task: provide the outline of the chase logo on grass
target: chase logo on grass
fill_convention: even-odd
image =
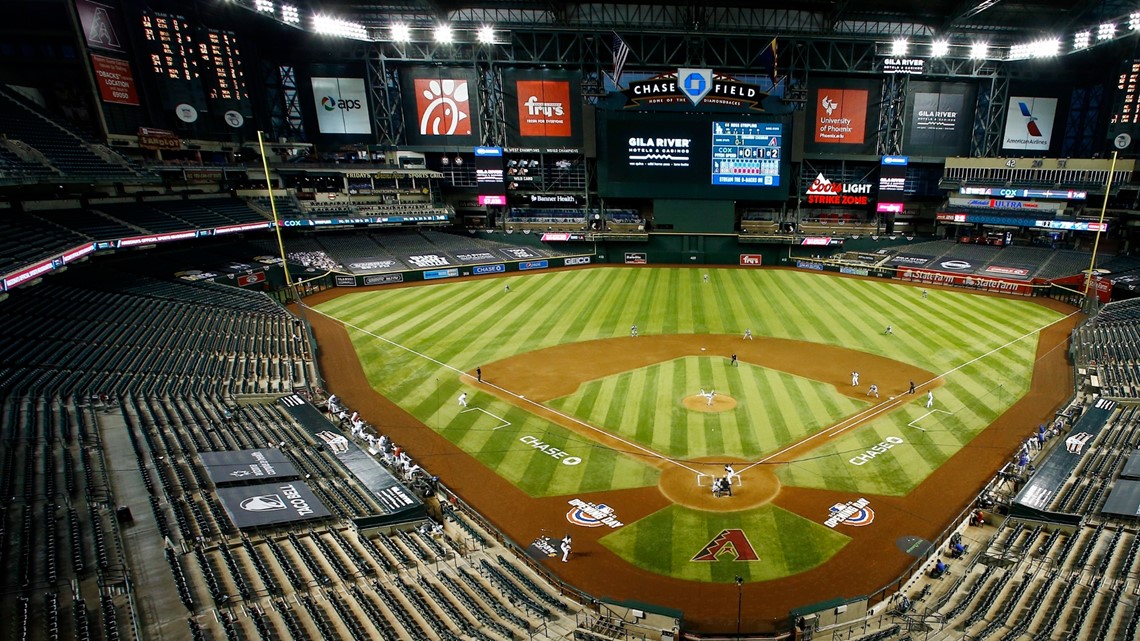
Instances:
[[[715,537],[699,552],[690,560],[694,562],[717,562],[722,554],[731,554],[734,561],[759,561],[758,555],[742,530],[738,529],[724,529]]]
[[[600,527],[605,525],[615,529],[625,524],[615,518],[613,508],[603,504],[595,504],[577,499],[573,499],[568,502],[573,507],[566,515],[567,520],[573,524],[585,527]]]
[[[869,525],[873,522],[875,514],[869,506],[869,501],[863,497],[855,501],[844,503],[838,503],[829,508],[829,518],[823,523],[828,527],[834,528],[838,524],[860,527]]]

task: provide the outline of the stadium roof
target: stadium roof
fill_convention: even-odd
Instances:
[[[356,0],[318,0],[310,3],[311,9],[370,26],[383,26],[399,20],[417,25],[430,20],[464,23],[484,22],[499,25],[605,29],[642,28],[702,30],[773,27],[773,31],[841,35],[988,34],[1001,40],[1055,35],[1126,18],[1136,11],[1135,3],[1117,1],[1013,0],[806,0],[791,2],[772,0],[718,0],[712,3],[676,0],[649,2],[559,2],[544,0],[470,0],[456,3],[443,0],[387,0],[379,3]]]

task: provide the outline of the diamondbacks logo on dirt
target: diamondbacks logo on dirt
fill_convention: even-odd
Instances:
[[[614,517],[614,509],[604,504],[595,504],[577,499],[573,499],[568,502],[573,508],[565,515],[569,523],[585,527],[600,527],[604,525],[615,529],[625,524]]]
[[[717,562],[722,554],[731,554],[734,561],[758,561],[759,557],[743,531],[739,529],[724,529],[715,537],[699,552],[690,560],[694,562]]]
[[[857,500],[844,503],[837,503],[829,508],[829,518],[823,523],[827,526],[833,528],[839,524],[860,527],[869,525],[873,522],[875,515],[874,511],[869,507],[869,501],[863,497]]]

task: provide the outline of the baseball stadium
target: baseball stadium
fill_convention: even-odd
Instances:
[[[1047,641],[1140,639],[1140,255],[1140,178],[1133,176],[1140,123],[1140,9],[1135,3],[1040,0],[898,3],[869,0],[566,3],[530,1],[10,0],[0,37],[0,497],[0,639],[88,641],[520,640],[613,641]]]

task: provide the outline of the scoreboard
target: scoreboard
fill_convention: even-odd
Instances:
[[[745,122],[718,122],[713,122],[712,159],[712,185],[739,185],[778,186],[780,182],[782,127],[781,123]]]
[[[164,109],[172,109],[180,105],[189,105],[199,111],[217,111],[234,110],[247,117],[252,114],[237,38],[233,32],[191,24],[183,15],[154,11],[146,7],[141,14],[141,24],[148,63],[157,84],[158,91]]]

